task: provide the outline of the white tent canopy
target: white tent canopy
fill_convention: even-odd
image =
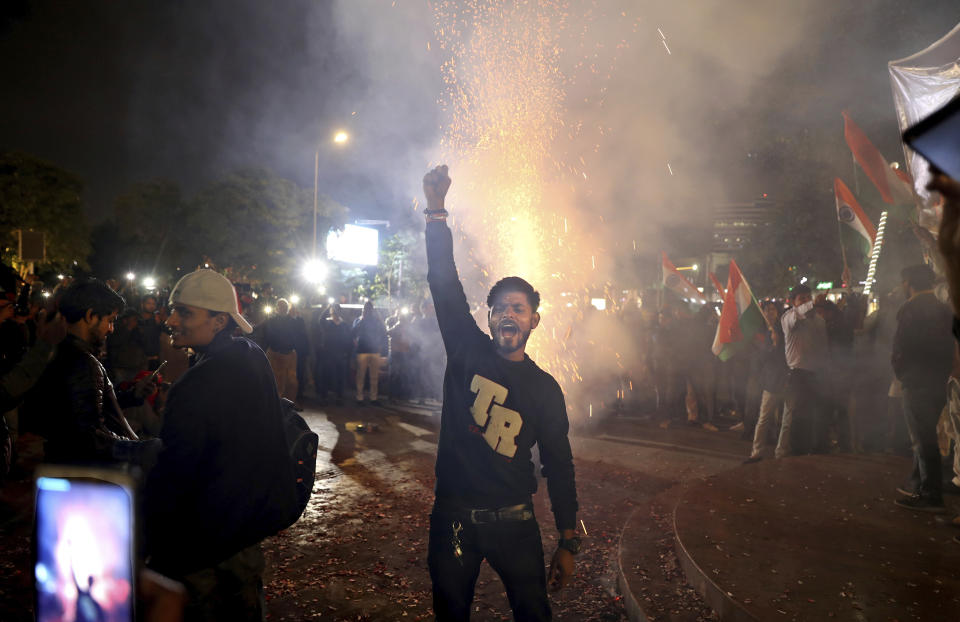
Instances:
[[[960,23],[946,35],[925,49],[908,57],[888,62],[895,106],[901,132],[944,105],[960,91]],[[914,189],[922,203],[919,207],[921,224],[928,227],[936,226],[938,219],[929,193],[925,188],[929,178],[926,160],[904,145],[905,158],[908,170],[914,181]]]

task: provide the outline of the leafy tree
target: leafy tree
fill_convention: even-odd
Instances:
[[[155,272],[162,266],[164,272],[172,272],[185,250],[186,234],[185,223],[188,207],[178,185],[170,181],[159,180],[135,184],[116,199],[114,207],[117,241],[127,247],[122,260],[129,266],[135,266]]]
[[[0,158],[0,241],[3,261],[13,261],[17,252],[16,229],[27,229],[43,232],[45,236],[47,263],[50,268],[63,269],[76,265],[85,269],[91,248],[87,221],[83,211],[82,195],[83,184],[77,176],[50,163],[28,155],[16,153],[1,153]]]
[[[380,248],[379,261],[375,271],[350,272],[353,279],[353,290],[358,296],[376,299],[390,297],[399,300],[415,302],[422,298],[427,289],[425,252],[422,241],[422,234],[413,230],[401,230],[384,241]]]
[[[190,201],[185,220],[185,246],[193,257],[209,256],[219,267],[232,267],[237,276],[276,283],[288,281],[301,262],[311,255],[313,224],[313,192],[265,170],[247,170],[234,173],[202,190]],[[318,231],[322,233],[341,225],[346,214],[345,208],[325,197],[318,205]]]

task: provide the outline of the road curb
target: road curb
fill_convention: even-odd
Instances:
[[[758,618],[753,616],[718,585],[712,579],[695,561],[684,545],[677,527],[677,510],[689,490],[681,495],[673,509],[673,529],[676,553],[687,582],[696,590],[719,616],[722,622],[758,622]]]
[[[631,622],[648,622],[648,619],[639,602],[633,593],[630,589],[628,580],[624,569],[623,558],[623,542],[624,536],[635,514],[641,508],[637,507],[631,512],[626,521],[620,535],[617,548],[617,580],[618,588],[623,599],[624,604],[628,617]]]

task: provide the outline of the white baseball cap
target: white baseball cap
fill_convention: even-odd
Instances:
[[[169,301],[171,305],[182,304],[193,306],[212,311],[228,313],[234,320],[244,333],[250,334],[254,329],[243,317],[240,313],[236,291],[231,282],[225,277],[212,269],[201,269],[183,276],[177,283],[170,294]]]

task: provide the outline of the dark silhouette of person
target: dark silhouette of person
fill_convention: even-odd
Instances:
[[[106,616],[102,606],[95,600],[91,594],[94,582],[94,576],[88,576],[87,590],[82,590],[74,574],[74,580],[77,590],[76,611],[75,618],[76,622],[106,622]]]

